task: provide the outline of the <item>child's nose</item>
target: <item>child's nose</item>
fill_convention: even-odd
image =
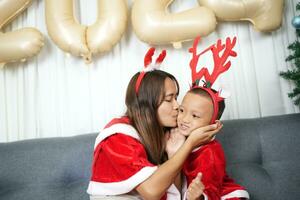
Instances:
[[[182,119],[183,119],[183,122],[188,123],[190,122],[190,118],[188,114],[185,114]]]

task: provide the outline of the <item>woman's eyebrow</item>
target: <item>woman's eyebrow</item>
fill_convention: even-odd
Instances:
[[[177,94],[171,93],[167,94],[166,93],[165,97],[171,96],[175,96]]]

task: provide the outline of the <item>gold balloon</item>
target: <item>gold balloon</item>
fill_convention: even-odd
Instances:
[[[24,61],[28,58],[38,54],[42,47],[44,43],[42,34],[38,30],[34,28],[25,28],[10,32],[4,33],[0,31],[0,66],[2,67],[9,62]],[[26,8],[31,4],[31,0],[2,0],[0,3],[0,30],[18,15]]]
[[[85,26],[78,23],[76,19],[74,19],[73,6],[73,0],[46,0],[46,23],[49,35],[56,45],[64,51],[77,56],[81,56],[85,59],[87,63],[91,62],[91,55],[97,53],[110,51],[115,44],[120,40],[126,28],[127,22],[127,3],[123,0],[98,0],[98,14],[96,22],[91,26]]]
[[[30,4],[32,0],[1,0],[0,3],[0,29],[4,28],[2,27],[4,26],[10,22],[17,16],[27,8]]]
[[[33,56],[37,54],[41,49],[43,45],[43,35],[37,30],[33,28],[24,28],[19,30],[11,32],[3,33],[0,32],[0,63],[15,62],[15,61],[24,60]]]
[[[97,53],[101,53],[110,51],[115,44],[119,42],[122,36],[126,29],[128,16],[128,10],[126,2],[123,0],[98,0],[98,14],[97,21],[92,25],[88,27],[87,32],[87,41],[88,47],[92,54]]]
[[[176,48],[181,48],[181,42],[191,40],[200,35],[205,36],[209,34],[215,30],[216,26],[216,18],[214,13],[210,9],[203,7],[196,7],[182,12],[176,13],[169,13],[166,8],[171,4],[173,0],[135,0],[133,5],[132,12],[132,21],[133,29],[137,36],[143,41],[150,44],[160,45],[165,44],[172,44]]]
[[[284,0],[197,0],[201,5],[209,8],[213,10],[216,15],[218,20],[223,21],[241,21],[245,20],[249,21],[254,24],[255,29],[259,31],[265,32],[269,32],[277,29],[281,26],[283,10]]]

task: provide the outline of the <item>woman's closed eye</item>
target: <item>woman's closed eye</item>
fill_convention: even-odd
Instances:
[[[172,99],[166,98],[168,99],[165,99],[166,102],[172,102]]]

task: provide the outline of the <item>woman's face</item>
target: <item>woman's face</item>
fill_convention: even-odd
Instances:
[[[176,127],[177,125],[178,106],[177,97],[178,89],[175,82],[171,79],[170,78],[166,78],[164,85],[165,94],[162,98],[162,102],[158,108],[157,112],[159,123],[164,127]]]

